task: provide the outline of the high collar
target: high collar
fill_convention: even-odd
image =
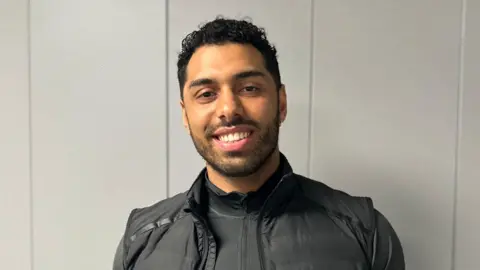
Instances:
[[[207,173],[205,174],[208,197],[209,206],[209,210],[216,215],[242,216],[247,213],[259,212],[267,198],[277,185],[284,174],[283,166],[285,165],[284,159],[281,159],[275,171],[268,178],[265,182],[258,190],[245,193],[234,191],[228,193],[215,186],[210,180]]]
[[[287,159],[282,153],[280,153],[281,164],[280,171],[275,172],[279,175],[280,180],[276,182],[274,187],[269,189],[269,194],[266,194],[267,198],[263,206],[266,215],[273,213],[276,207],[286,201],[294,191],[294,187],[296,186],[296,182],[292,168]],[[205,176],[206,174],[206,168],[203,168],[187,193],[187,201],[185,206],[185,210],[192,211],[201,216],[205,216],[208,206],[207,180]]]

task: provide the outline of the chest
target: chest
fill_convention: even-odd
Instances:
[[[265,248],[266,257],[268,257],[268,269],[274,269],[278,270],[287,269],[325,269],[348,270],[358,270],[369,269],[365,255],[357,241],[354,235],[345,229],[344,225],[334,221],[328,217],[323,215],[314,215],[306,216],[300,213],[280,218],[270,227],[264,227],[263,236],[261,240],[262,244]]]
[[[220,270],[229,269],[268,270],[272,269],[281,270],[324,269],[347,270],[359,270],[368,269],[365,257],[360,246],[354,237],[338,224],[325,215],[306,215],[306,213],[286,213],[280,217],[273,219],[263,220],[259,224],[256,216],[249,216],[233,220],[220,218],[212,222],[211,231],[205,231],[203,227],[194,226],[193,221],[189,224],[177,224],[171,228],[160,237],[155,237],[155,231],[147,242],[133,270],[158,270],[162,269],[181,270]]]

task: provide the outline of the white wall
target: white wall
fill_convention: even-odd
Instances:
[[[458,68],[460,44],[461,1],[415,0],[391,1],[315,1],[315,43],[313,75],[314,84],[313,113],[312,168],[311,175],[330,184],[353,193],[373,196],[377,207],[391,220],[405,246],[405,254],[409,269],[451,269],[455,173],[455,160],[457,117]]]
[[[0,246],[0,257],[2,268],[23,270],[31,268],[31,210],[29,136],[29,97],[28,12],[26,0],[1,0],[0,5],[0,215],[0,230],[3,234]]]
[[[165,2],[157,0],[138,1],[72,0],[43,0],[31,2],[31,78],[33,206],[33,250],[35,270],[86,269],[111,269],[114,248],[117,243],[129,209],[137,205],[147,204],[166,197],[166,104],[165,63],[166,57]]]
[[[460,96],[461,100],[459,114],[459,127],[458,162],[456,203],[455,244],[455,269],[479,269],[479,263],[478,263],[480,240],[480,212],[477,207],[480,206],[480,198],[478,194],[480,186],[480,105],[480,1],[470,0],[467,4],[465,23],[463,58],[462,66]]]
[[[0,210],[3,215],[0,229],[4,234],[0,252],[4,268],[24,270],[111,269],[113,254],[131,208],[146,205],[185,190],[203,165],[181,123],[175,62],[182,37],[200,24],[221,14],[231,17],[248,16],[267,30],[270,39],[278,46],[282,75],[287,86],[289,114],[281,132],[281,147],[297,171],[354,194],[371,196],[380,210],[391,220],[404,245],[408,269],[443,270],[473,270],[478,268],[476,257],[480,239],[480,215],[476,213],[480,155],[480,81],[477,74],[480,69],[480,2],[471,0],[337,1],[313,1],[267,0],[263,1],[185,0],[106,1],[40,0],[33,1],[3,0],[0,5]]]

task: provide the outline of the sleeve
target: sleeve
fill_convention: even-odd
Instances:
[[[379,211],[375,210],[376,219],[376,228],[374,237],[373,258],[373,265],[372,270],[405,270],[405,262],[403,250],[401,243],[395,231],[389,221]]]
[[[127,270],[126,263],[126,257],[125,259],[126,253],[126,244],[125,239],[128,234],[129,236],[129,228],[131,224],[134,217],[134,215],[137,211],[137,209],[133,209],[130,213],[127,220],[125,227],[125,231],[120,240],[116,249],[113,261],[113,270]]]
[[[124,251],[123,236],[117,247],[114,257],[113,266],[113,270],[126,270],[124,266]]]

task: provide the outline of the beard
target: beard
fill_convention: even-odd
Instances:
[[[220,150],[215,150],[212,142],[213,138],[211,135],[218,126],[212,127],[208,127],[204,137],[197,136],[190,132],[190,136],[197,151],[200,155],[214,170],[223,175],[230,178],[245,177],[251,175],[259,170],[266,162],[278,147],[280,120],[280,114],[278,110],[275,116],[263,129],[259,123],[241,118],[237,118],[229,123],[223,123],[219,126],[231,126],[244,124],[256,127],[255,141],[248,152],[233,152],[221,153]]]

